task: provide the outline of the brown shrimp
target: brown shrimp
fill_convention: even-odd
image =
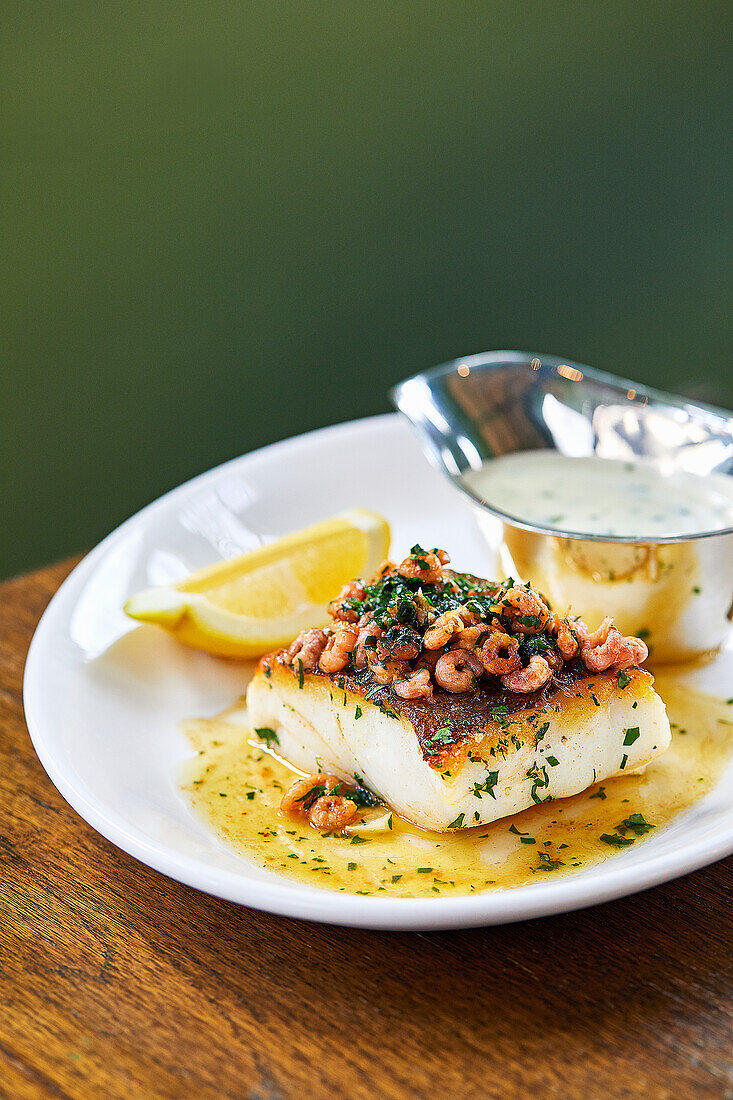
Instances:
[[[530,634],[541,634],[546,627],[550,616],[549,608],[543,598],[534,590],[521,585],[515,585],[507,591],[501,599],[502,609],[502,614],[511,620],[513,628],[521,633]]]
[[[309,629],[301,632],[283,656],[284,663],[292,665],[297,661],[302,662],[303,671],[312,671],[317,667],[319,659],[327,644],[328,636],[324,630],[318,629]]]
[[[553,675],[548,663],[544,658],[538,655],[534,655],[530,659],[529,665],[510,674],[503,676],[501,680],[503,686],[508,690],[520,693],[527,693],[535,691],[543,687]]]
[[[588,669],[593,672],[602,672],[612,668],[622,670],[643,663],[648,656],[648,648],[641,638],[630,636],[622,636],[620,631],[614,626],[605,626],[611,620],[605,620],[600,629],[592,634],[588,640],[581,645],[581,658]],[[602,640],[594,643],[596,635]]]
[[[443,565],[440,559],[435,553],[427,552],[408,556],[400,565],[398,571],[401,575],[409,579],[418,579],[425,584],[437,584],[443,577]]]
[[[447,691],[454,693],[465,692],[476,686],[477,678],[485,671],[482,663],[474,653],[468,650],[458,649],[453,649],[441,655],[435,666],[435,677],[436,683]]]
[[[500,631],[494,630],[485,641],[480,651],[479,656],[484,668],[491,674],[502,676],[517,672],[521,667],[521,659],[519,653],[519,644],[517,639]]]
[[[453,636],[463,630],[465,625],[462,614],[461,609],[454,609],[440,615],[426,632],[423,638],[423,644],[426,649],[433,650],[438,649],[447,644]]]
[[[330,793],[342,784],[343,780],[331,773],[317,773],[303,778],[295,782],[284,794],[279,807],[283,812],[306,818],[309,811],[303,806],[308,794],[316,787],[324,787],[325,793]]]
[[[432,696],[434,690],[429,669],[423,666],[416,669],[406,678],[396,680],[392,686],[393,691],[401,698],[408,700]]]
[[[388,629],[377,641],[377,652],[381,659],[413,660],[419,656],[422,646],[422,641],[418,631],[408,625],[399,624]]]
[[[591,648],[597,648],[605,643],[611,630],[614,629],[614,622],[612,617],[608,616],[603,619],[599,627],[592,634],[586,629],[585,637],[581,637],[581,642]]]
[[[570,660],[578,654],[579,644],[579,640],[575,635],[568,619],[554,612],[550,618],[548,626],[552,634],[556,640],[557,646],[564,660]]]
[[[350,799],[339,795],[329,794],[318,798],[310,810],[308,816],[311,825],[323,832],[341,832],[357,815],[358,809],[355,803]]]
[[[363,669],[367,663],[367,656],[369,649],[375,649],[377,640],[381,637],[382,630],[373,619],[373,612],[363,615],[357,624],[358,635],[355,650],[354,664],[357,669]],[[367,646],[367,640],[374,637],[375,642]]]
[[[358,633],[354,627],[344,622],[338,622],[335,627],[319,660],[319,666],[322,671],[330,674],[342,671],[346,666],[357,643]]]
[[[328,614],[335,619],[355,623],[359,618],[359,612],[353,609],[343,607],[346,602],[355,600],[360,601],[364,600],[366,594],[363,582],[359,580],[354,580],[346,583],[342,588],[339,594],[328,606]]]
[[[382,660],[374,649],[368,649],[366,653],[366,662],[373,675],[376,682],[383,686],[391,685],[394,680],[407,678],[411,671],[409,664],[405,661],[393,660]]]
[[[477,651],[487,639],[491,632],[489,627],[485,624],[468,626],[453,637],[451,641],[451,649],[468,649]]]

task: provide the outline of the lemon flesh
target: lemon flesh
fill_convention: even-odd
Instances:
[[[327,605],[347,580],[372,574],[388,554],[390,538],[388,522],[379,514],[363,509],[352,509],[289,535],[236,558],[216,564],[193,574],[179,584],[146,589],[130,598],[123,608],[132,619],[161,626],[183,643],[216,655],[231,657],[256,657],[289,643],[304,628],[323,625],[327,620]]]

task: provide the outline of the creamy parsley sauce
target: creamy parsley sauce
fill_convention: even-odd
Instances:
[[[624,839],[638,845],[706,794],[716,783],[733,750],[733,707],[678,686],[672,673],[657,678],[656,687],[667,704],[673,732],[672,747],[643,773],[608,780],[575,797],[541,805],[487,826],[446,834],[426,832],[392,814],[392,829],[370,833],[366,828],[346,837],[326,836],[281,814],[278,806],[284,790],[301,774],[272,752],[242,724],[243,703],[215,718],[186,721],[184,727],[197,754],[186,764],[183,786],[196,813],[227,843],[261,866],[312,886],[357,894],[411,897],[462,895],[523,885],[587,868],[631,847]],[[637,814],[654,829],[638,824]]]
[[[465,471],[463,481],[488,504],[525,522],[569,532],[622,537],[650,537],[687,535],[724,529],[733,525],[733,478],[722,474],[702,476],[680,472],[664,475],[653,466],[636,462],[608,460],[593,456],[574,458],[548,449],[510,454],[488,461],[479,470]]]

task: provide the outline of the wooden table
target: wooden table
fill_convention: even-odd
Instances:
[[[22,714],[21,685],[25,653],[39,615],[72,563],[67,563],[0,585],[0,853],[0,1096],[15,1097],[229,1097],[274,1100],[283,1097],[430,1097],[693,1098],[733,1096],[731,903],[731,859],[635,897],[569,915],[484,930],[422,934],[377,933],[307,924],[237,907],[172,882],[119,851],[78,818],[53,788],[33,753]]]

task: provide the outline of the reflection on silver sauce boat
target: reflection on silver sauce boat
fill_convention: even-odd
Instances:
[[[571,608],[595,626],[606,613],[614,615],[622,631],[647,637],[654,660],[663,662],[689,660],[720,647],[728,636],[733,611],[733,528],[707,533],[634,538],[563,531],[524,520],[492,506],[462,479],[465,472],[479,469],[484,461],[513,452],[549,449],[571,456],[650,462],[665,474],[681,471],[700,475],[733,473],[733,415],[710,406],[702,406],[563,359],[540,354],[499,351],[454,360],[403,381],[391,392],[392,401],[413,425],[429,458],[472,500],[479,523],[504,572],[535,583],[558,609]]]

